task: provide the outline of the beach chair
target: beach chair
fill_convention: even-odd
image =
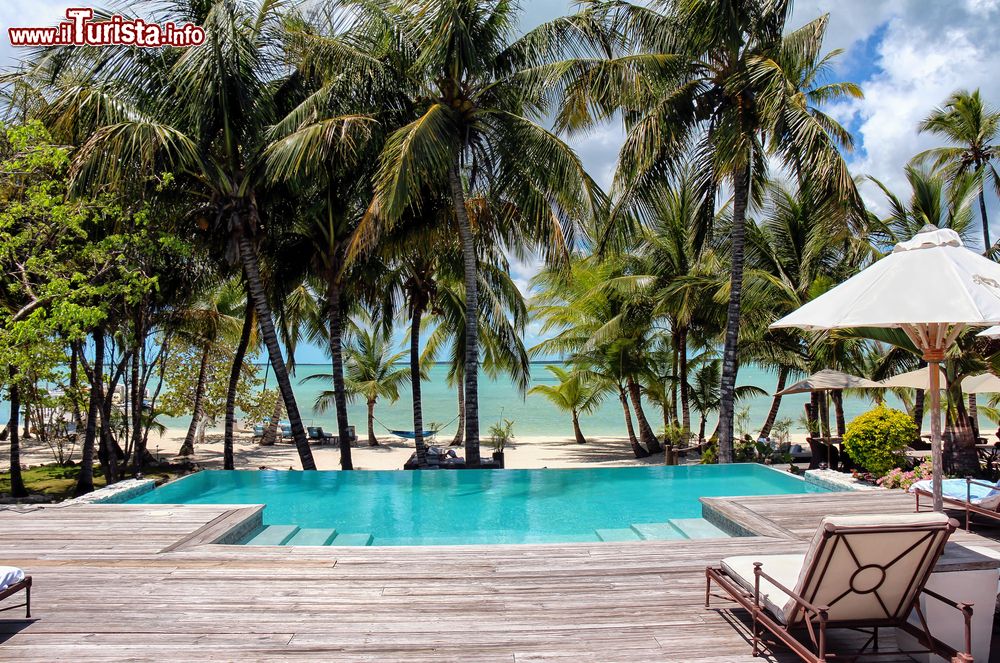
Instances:
[[[968,477],[964,479],[946,479],[942,481],[943,501],[945,505],[965,510],[965,530],[969,531],[971,523],[971,515],[974,513],[994,519],[1000,519],[1000,482],[994,483],[978,481]],[[922,509],[921,498],[933,499],[931,479],[925,479],[915,483],[909,489],[915,496],[915,510],[919,513]]]
[[[734,601],[750,613],[752,620],[752,650],[755,657],[761,649],[761,626],[805,661],[814,663],[866,654],[868,649],[878,650],[879,629],[896,628],[912,635],[925,650],[903,654],[934,653],[952,662],[970,662],[972,605],[955,602],[924,587],[957,523],[941,513],[897,514],[824,517],[805,554],[753,555],[724,558],[720,566],[706,568],[706,608],[709,604],[713,582],[726,593],[716,597]],[[960,652],[932,636],[919,604],[924,596],[959,610],[964,617],[966,652]],[[868,636],[860,650],[852,654],[829,652],[827,630],[843,628],[860,631]],[[917,624],[910,622],[911,613],[917,617]]]
[[[263,438],[265,431],[265,424],[255,424],[253,427],[253,435],[254,439]]]
[[[14,567],[0,566],[0,601],[8,597],[23,591],[25,592],[25,602],[11,606],[0,608],[0,612],[14,609],[20,607],[26,607],[25,617],[30,619],[30,597],[32,582],[32,577],[29,575],[25,575],[21,569]]]
[[[328,444],[336,437],[329,433],[326,433],[322,427],[309,426],[307,429],[308,437],[310,441],[320,444]]]

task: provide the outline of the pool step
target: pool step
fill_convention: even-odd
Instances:
[[[681,530],[676,527],[669,521],[661,523],[635,523],[631,524],[631,528],[637,532],[641,538],[648,540],[675,540],[688,538]]]
[[[642,537],[634,529],[628,528],[623,528],[619,529],[596,529],[595,532],[600,541],[610,542],[633,541],[641,540]]]
[[[729,538],[729,535],[708,521],[702,518],[686,518],[682,519],[671,519],[669,522],[684,534],[688,539],[694,539]]]
[[[296,526],[292,525],[270,525],[265,527],[259,533],[247,542],[248,545],[285,545],[288,540],[300,529]]]
[[[302,546],[321,546],[330,545],[331,541],[338,535],[336,529],[318,528],[301,528],[292,536],[286,541],[284,545]]]
[[[373,536],[369,533],[339,533],[326,545],[341,546],[369,546],[373,540]]]

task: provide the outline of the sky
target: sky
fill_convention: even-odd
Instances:
[[[934,136],[917,133],[918,122],[956,90],[980,88],[985,99],[1000,106],[1000,21],[1000,0],[796,0],[789,25],[793,29],[829,11],[831,17],[824,50],[842,49],[844,53],[835,61],[834,78],[859,84],[866,97],[826,108],[855,136],[856,150],[846,157],[853,173],[876,177],[904,199],[908,194],[903,167],[915,153],[941,144]],[[82,0],[3,0],[0,7],[0,68],[15,63],[18,51],[7,42],[6,27],[50,25],[63,17],[66,6],[83,6]],[[609,186],[622,136],[620,126],[608,125],[570,140],[593,177],[604,187]],[[565,0],[522,0],[524,29],[573,11],[573,3]],[[538,271],[538,260],[513,263],[511,274],[526,293],[529,279]],[[297,357],[300,364],[326,361],[320,348],[301,348]],[[862,189],[869,206],[877,212],[884,209],[884,198],[867,184]],[[993,237],[1000,228],[1000,205],[991,200]],[[526,342],[530,347],[540,339],[536,324],[529,329]]]

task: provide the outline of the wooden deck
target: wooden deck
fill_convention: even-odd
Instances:
[[[739,499],[738,507],[773,536],[693,541],[501,546],[364,548],[244,547],[200,543],[233,509],[222,506],[84,505],[45,508],[26,513],[0,510],[0,564],[18,565],[34,576],[33,620],[23,620],[17,611],[0,613],[0,661],[228,660],[433,661],[583,662],[668,661],[727,663],[760,660],[792,661],[788,654],[753,660],[739,610],[704,609],[704,566],[730,554],[800,552],[823,514],[911,511],[909,498],[882,494],[840,494]],[[1000,548],[998,542],[960,532],[955,540]]]

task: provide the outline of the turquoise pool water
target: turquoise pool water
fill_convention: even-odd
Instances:
[[[524,543],[677,538],[723,535],[701,519],[700,497],[807,493],[827,491],[777,470],[754,464],[576,469],[429,471],[229,471],[201,471],[133,499],[131,503],[184,504],[266,504],[263,516],[267,530],[256,533],[251,543],[333,545],[428,545]]]

